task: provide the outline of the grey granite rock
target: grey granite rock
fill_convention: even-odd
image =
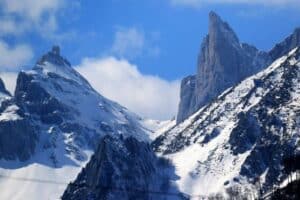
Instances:
[[[198,59],[197,69],[197,73],[195,76],[195,87],[189,87],[185,86],[187,77],[182,81],[181,92],[181,99],[177,119],[177,123],[181,122],[207,103],[211,101],[224,91],[226,89],[238,83],[246,77],[259,71],[271,61],[268,54],[260,51],[253,46],[247,44],[241,43],[231,27],[225,22],[215,13],[211,12],[209,15],[209,32],[202,42],[201,49]]]

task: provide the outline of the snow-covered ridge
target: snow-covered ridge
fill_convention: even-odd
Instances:
[[[252,107],[257,104],[263,95],[269,91],[263,91],[262,88],[257,88],[257,95],[252,95],[250,99],[251,103],[244,106],[244,102],[240,100],[249,94],[248,93],[255,87],[257,80],[263,79],[283,64],[289,58],[289,62],[294,65],[295,63],[295,58],[291,57],[299,48],[295,48],[286,56],[280,58],[275,61],[268,67],[264,70],[260,72],[255,75],[249,77],[236,86],[235,87],[231,87],[226,90],[218,97],[211,103],[203,107],[190,117],[171,129],[166,131],[164,134],[170,136],[173,132],[176,136],[180,133],[184,132],[185,135],[190,134],[195,134],[195,127],[199,126],[203,121],[207,120],[208,116],[212,115],[213,113],[217,114],[225,111],[230,110],[229,116],[223,116],[223,119],[227,119],[219,121],[225,125],[228,120],[233,117],[231,115],[235,115],[239,112],[248,110]],[[167,147],[170,140],[166,140],[162,147]],[[158,149],[158,151],[164,152],[164,149]],[[202,129],[198,131],[205,132]]]
[[[300,51],[297,47],[288,54],[278,59],[266,69],[261,72],[246,79],[236,86],[228,89],[211,103],[203,107],[188,119],[167,131],[156,139],[152,144],[156,151],[171,159],[174,163],[178,174],[181,178],[177,182],[181,191],[190,194],[211,195],[218,192],[224,193],[229,188],[238,185],[244,190],[254,191],[254,180],[260,176],[266,190],[269,186],[284,179],[285,175],[281,171],[281,162],[283,156],[287,156],[297,150],[297,144],[299,140],[300,114],[300,106],[299,102],[300,94],[300,66],[299,61]],[[273,159],[269,159],[268,155],[272,155]]]

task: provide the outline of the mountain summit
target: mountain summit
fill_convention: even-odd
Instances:
[[[198,58],[197,71],[196,75],[186,77],[182,82],[181,87],[180,102],[177,119],[177,123],[181,122],[197,110],[202,106],[209,102],[227,88],[236,84],[244,78],[257,72],[270,63],[268,54],[260,51],[250,45],[244,43],[240,43],[238,38],[230,26],[225,22],[214,12],[210,12],[209,17],[209,30],[208,34],[204,39],[201,45],[201,50]]]
[[[52,50],[45,54],[38,60],[37,65],[37,66],[45,64],[47,62],[61,66],[66,65],[71,67],[71,64],[65,59],[60,55],[60,47],[58,46],[54,46],[53,45]]]
[[[232,29],[228,24],[228,23],[223,21],[220,16],[215,13],[216,12],[211,11],[209,14],[209,20],[208,35],[210,43],[210,45],[213,45],[220,42],[227,42],[232,44],[233,45],[237,45],[239,44],[239,40],[235,33]]]
[[[1,174],[9,173],[9,176],[20,176],[30,179],[36,178],[58,180],[62,182],[68,182],[74,178],[81,168],[88,160],[91,154],[96,148],[101,138],[107,135],[121,135],[125,138],[133,136],[139,141],[148,141],[148,134],[146,129],[141,125],[139,117],[119,104],[108,99],[96,92],[84,77],[80,75],[60,53],[60,48],[55,46],[38,60],[31,70],[19,72],[14,97],[4,93],[5,89],[0,90],[0,170]],[[9,199],[24,199],[24,195],[29,199],[41,199],[46,196],[52,199],[56,199],[61,195],[64,188],[56,184],[51,184],[43,188],[39,183],[31,182],[25,185],[21,182],[23,190],[15,196],[16,191],[11,190],[12,185],[17,188],[17,184],[9,181],[0,183],[1,191],[8,191],[0,198]],[[15,170],[10,171],[11,167]]]

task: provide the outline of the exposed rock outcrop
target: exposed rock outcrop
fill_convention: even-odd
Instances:
[[[25,115],[24,111],[17,106],[13,98],[6,89],[1,79],[0,80],[0,159],[13,160],[17,160],[24,161],[30,158],[30,156],[34,153],[38,137],[34,129],[34,127],[31,123],[29,117]]]
[[[181,122],[207,103],[211,101],[227,88],[236,84],[245,78],[259,71],[268,64],[271,62],[268,54],[257,49],[253,46],[240,42],[238,38],[230,26],[225,22],[215,13],[211,12],[209,15],[209,32],[202,42],[200,53],[198,59],[197,74],[194,76],[190,76],[182,80],[180,105],[177,117],[177,123]],[[191,87],[187,87],[186,83],[191,77],[195,77],[195,86]]]
[[[70,183],[62,197],[62,200],[77,200],[86,199],[109,200],[120,199],[124,200],[139,199],[143,200],[152,199],[184,199],[183,195],[178,193],[175,187],[171,185],[171,180],[175,178],[173,173],[174,169],[166,159],[156,157],[149,144],[139,141],[132,137],[127,138],[106,136],[100,142],[97,150],[85,168],[81,172],[73,183]]]

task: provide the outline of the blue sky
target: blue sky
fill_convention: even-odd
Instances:
[[[38,57],[50,48],[54,44],[59,44],[62,49],[62,54],[88,78],[96,89],[103,94],[123,104],[139,114],[150,117],[165,119],[175,115],[177,109],[179,88],[179,79],[195,72],[198,53],[202,38],[207,34],[208,16],[209,11],[213,10],[229,23],[236,32],[241,41],[249,43],[263,50],[268,50],[291,33],[295,27],[300,26],[300,0],[235,0],[103,0],[99,1],[93,0],[46,0],[42,1],[32,0],[0,0],[0,70],[5,81],[9,85],[13,85],[13,79],[11,74],[33,65]],[[112,77],[110,81],[131,83],[130,90],[139,91],[133,86],[140,82],[150,82],[138,92],[125,96],[115,95],[121,86],[113,83],[114,87],[103,88],[102,83],[91,78],[94,69],[89,68],[86,63],[93,66],[97,63],[109,65],[108,71],[114,67],[115,71],[123,64],[124,74],[134,77],[135,81],[126,77]],[[156,102],[152,107],[146,108],[142,105],[136,110],[135,105],[144,101],[145,93],[149,93],[149,103]],[[175,99],[163,103],[151,96],[161,96],[166,99]],[[167,108],[158,115],[153,114],[161,110],[160,104]],[[108,76],[104,76],[106,82],[110,80]],[[157,84],[156,88],[148,87]],[[88,73],[83,66],[88,67]],[[142,96],[137,103],[138,96]],[[150,88],[149,92],[144,88]]]

